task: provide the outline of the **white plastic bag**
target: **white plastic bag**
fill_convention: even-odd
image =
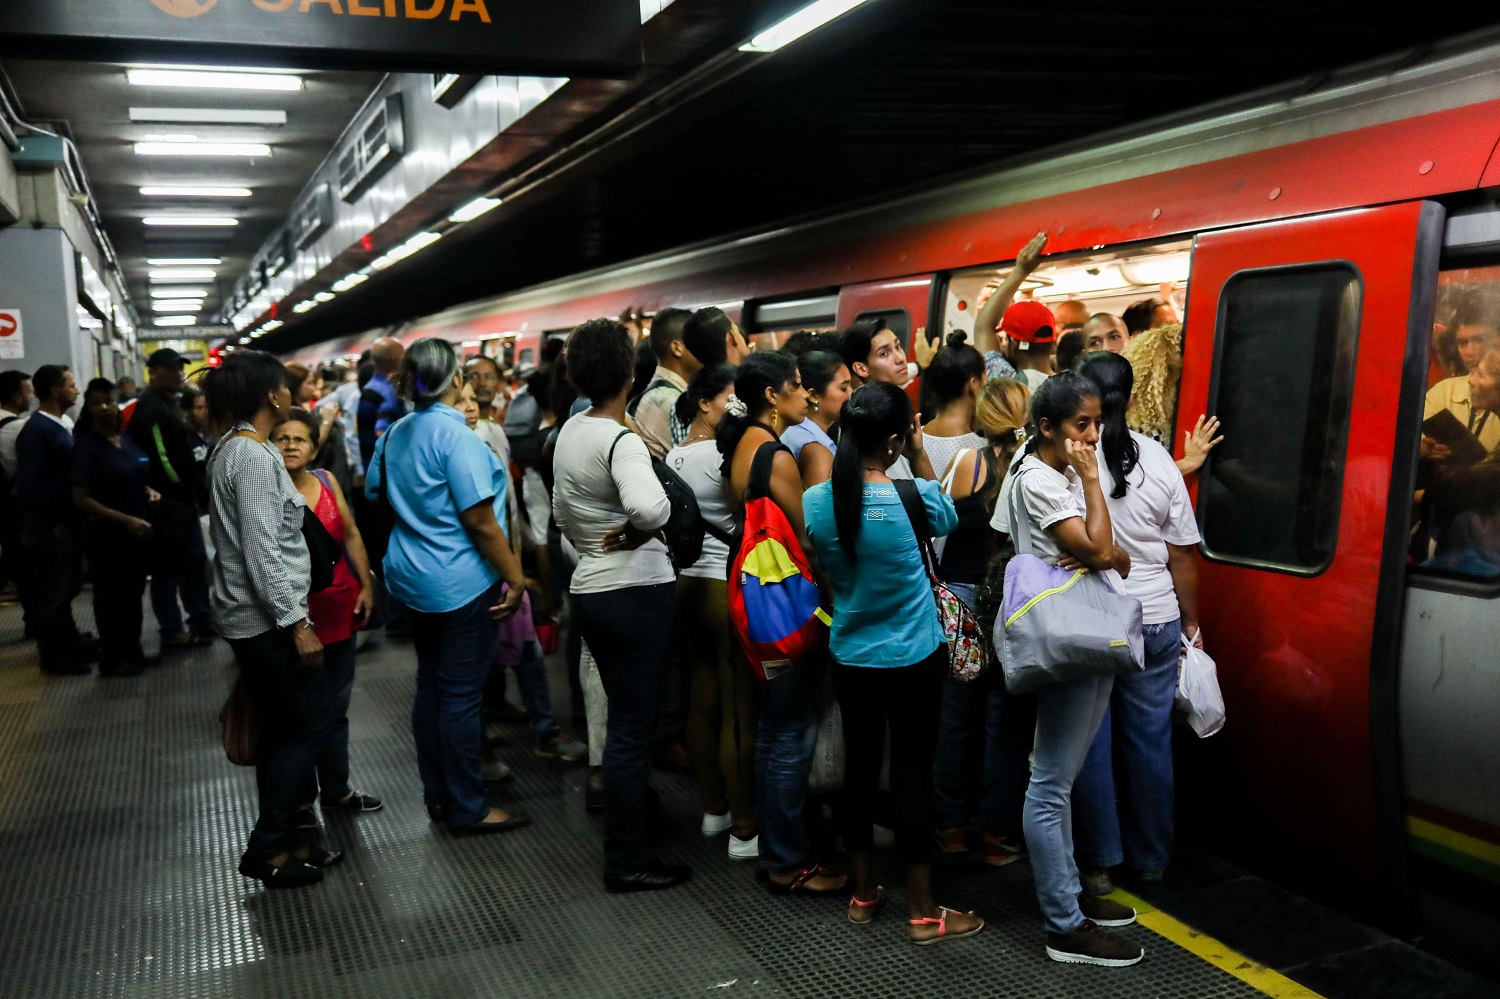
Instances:
[[[1194,646],[1187,636],[1182,635],[1184,655],[1180,669],[1178,689],[1174,699],[1174,705],[1177,711],[1200,738],[1205,738],[1218,732],[1224,725],[1226,716],[1224,700],[1218,683],[1215,662],[1204,651]]]

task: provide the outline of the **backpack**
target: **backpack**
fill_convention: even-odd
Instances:
[[[545,435],[540,431],[543,417],[542,408],[537,398],[528,390],[512,399],[502,426],[511,447],[511,460],[522,466],[535,466],[540,463]]]
[[[940,622],[949,651],[949,678],[958,682],[968,682],[978,679],[990,665],[992,654],[985,631],[972,609],[939,579],[936,571],[938,563],[931,541],[932,527],[914,480],[896,479],[892,483],[902,503],[917,540],[937,606]]]
[[[652,468],[668,500],[671,510],[668,521],[661,530],[675,569],[679,572],[693,565],[701,558],[704,535],[706,530],[727,542],[728,536],[706,524],[701,515],[696,497],[691,488],[676,472],[648,451]],[[627,429],[621,431],[614,440],[608,453],[607,464],[612,468],[615,449],[620,439],[635,432]]]
[[[821,605],[821,597],[807,559],[785,514],[770,496],[771,466],[778,450],[788,450],[774,440],[761,445],[754,457],[746,498],[743,526],[736,545],[732,545],[728,579],[728,610],[732,628],[757,679],[768,681],[801,664],[810,654],[826,647],[831,618]]]

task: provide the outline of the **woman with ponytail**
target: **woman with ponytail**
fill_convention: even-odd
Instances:
[[[846,918],[858,926],[870,923],[883,907],[886,891],[873,880],[873,816],[888,726],[891,733],[890,775],[896,806],[896,851],[904,871],[910,941],[921,945],[973,935],[985,926],[978,916],[938,906],[932,896],[930,854],[933,823],[933,769],[948,651],[914,523],[887,469],[902,451],[920,452],[922,432],[905,392],[892,384],[873,382],[858,389],[844,405],[832,478],[806,491],[807,528],[833,595],[833,621],[830,634],[833,678],[843,718],[847,763],[841,815],[854,885]],[[954,505],[930,478],[916,481],[914,491],[934,535],[947,535],[958,523]]]
[[[758,837],[747,841],[731,835],[729,853],[731,859],[752,860],[758,856],[767,870],[772,893],[824,895],[843,892],[847,879],[829,873],[814,859],[802,817],[816,728],[814,702],[822,672],[807,661],[799,668],[785,670],[761,685],[762,708],[756,734],[755,797]],[[793,455],[778,439],[783,431],[804,421],[808,402],[794,358],[777,352],[753,353],[740,364],[726,411],[718,426],[716,440],[738,521],[743,522],[744,504],[758,452],[767,447],[773,449],[768,494],[786,517],[804,551],[808,548],[803,520],[802,484]]]
[[[1174,842],[1171,721],[1182,635],[1202,647],[1197,618],[1197,567],[1194,549],[1200,538],[1182,475],[1163,446],[1126,426],[1126,411],[1133,387],[1132,364],[1116,353],[1096,352],[1084,355],[1078,370],[1100,388],[1102,417],[1100,482],[1108,506],[1115,542],[1130,555],[1131,571],[1121,588],[1142,603],[1146,655],[1144,671],[1115,678],[1110,703],[1074,788],[1075,847],[1085,888],[1103,894],[1111,889],[1105,869],[1126,862],[1143,881],[1160,881]],[[1121,801],[1117,811],[1115,797],[1117,782]],[[1120,770],[1113,768],[1117,752]]]
[[[954,457],[964,450],[984,447],[984,439],[974,432],[974,417],[977,398],[986,384],[985,360],[978,350],[966,343],[967,333],[959,331],[949,334],[946,344],[936,352],[922,379],[922,409],[925,414],[936,414],[923,428],[924,447],[933,469],[940,479],[946,478]]]

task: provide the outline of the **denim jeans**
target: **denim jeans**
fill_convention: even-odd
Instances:
[[[1039,902],[1048,932],[1069,933],[1085,922],[1076,900],[1081,888],[1074,858],[1071,798],[1073,786],[1106,710],[1115,678],[1101,675],[1050,684],[1038,688],[1034,762],[1023,814],[1024,835],[1030,855]]]
[[[1179,620],[1145,626],[1145,669],[1140,673],[1116,678],[1109,706],[1077,780],[1073,798],[1077,857],[1083,865],[1104,868],[1127,862],[1137,871],[1161,871],[1169,861],[1174,839],[1174,791],[1171,718],[1181,652]]]
[[[324,646],[324,671],[327,676],[330,695],[330,717],[329,736],[319,757],[316,768],[320,794],[326,799],[337,799],[346,796],[351,790],[349,782],[349,724],[347,714],[350,702],[355,673],[356,635],[345,640]]]
[[[605,875],[627,876],[645,869],[652,859],[646,835],[645,809],[650,771],[649,748],[657,714],[662,670],[666,667],[674,610],[673,583],[663,583],[595,593],[572,594],[577,624],[593,657],[607,697],[607,733],[602,764],[605,814]]]
[[[157,533],[154,547],[157,557],[152,567],[150,589],[153,611],[162,635],[168,637],[181,634],[184,630],[183,616],[178,604],[179,595],[187,613],[188,625],[197,633],[212,633],[213,625],[207,587],[207,558],[196,508],[188,508],[177,502],[163,501],[160,510],[153,514],[152,521]]]
[[[824,663],[809,661],[761,685],[761,714],[756,733],[755,762],[755,807],[757,815],[760,859],[774,875],[797,874],[812,862],[811,848],[803,817],[808,777],[817,730],[813,691],[819,690]]]
[[[412,638],[418,661],[417,685],[412,721],[425,803],[429,806],[447,805],[450,810],[450,825],[461,826],[484,820],[489,808],[480,768],[480,753],[483,740],[482,701],[497,625],[489,611],[499,601],[503,584],[497,582],[477,597],[453,611],[441,613],[409,612]]]
[[[303,670],[293,637],[285,630],[272,630],[250,638],[230,640],[245,688],[253,705],[256,721],[258,756],[256,775],[259,808],[257,820],[248,842],[247,855],[267,860],[283,852],[317,844],[319,833],[306,805],[316,796],[315,769],[318,757],[327,742],[331,718],[329,682],[325,669]]]

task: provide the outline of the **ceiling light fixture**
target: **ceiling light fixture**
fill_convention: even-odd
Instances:
[[[173,284],[163,287],[153,287],[150,293],[153,299],[202,299],[207,297],[210,292],[205,288],[189,286],[185,287]]]
[[[503,199],[495,198],[479,198],[459,209],[449,216],[449,221],[455,223],[463,223],[471,221],[485,214],[501,204]]]
[[[314,295],[314,300],[319,303],[325,303],[334,300],[335,294],[326,291],[324,292],[320,292]]]
[[[194,312],[201,311],[205,300],[201,298],[188,298],[186,299],[153,299],[152,304],[153,311],[162,312],[181,312],[190,311]]]
[[[167,268],[149,270],[148,277],[155,282],[191,282],[213,280],[217,272],[211,269],[195,268]]]
[[[271,332],[282,327],[285,323],[278,319],[273,319],[265,324],[262,328],[261,332]]]
[[[342,293],[347,291],[368,280],[368,274],[361,272],[357,272],[346,276],[331,286],[331,290],[336,293]]]
[[[768,29],[754,36],[752,40],[740,46],[739,50],[743,52],[765,53],[774,52],[859,6],[867,0],[816,0],[810,4]]]
[[[303,89],[303,78],[295,75],[259,72],[230,72],[203,70],[160,69],[129,69],[127,73],[128,84],[140,86],[176,87],[201,89],[249,90],[293,92]]]
[[[375,270],[383,270],[397,262],[410,256],[437,241],[441,238],[441,234],[432,232],[424,232],[418,234],[371,262],[370,267]]]
[[[164,267],[177,266],[203,266],[207,267],[216,266],[222,264],[222,259],[217,257],[211,258],[147,258],[147,265]]]
[[[287,123],[287,112],[280,110],[211,109],[151,107],[130,107],[129,112],[130,121],[138,123],[264,125],[279,126]]]
[[[227,198],[244,198],[251,197],[253,193],[251,189],[239,187],[154,186],[146,186],[139,189],[140,195],[150,197]]]
[[[230,227],[238,225],[238,220],[232,217],[210,216],[148,216],[142,219],[144,225],[158,227]]]
[[[158,327],[166,327],[187,326],[196,325],[197,321],[197,316],[193,315],[171,315],[169,316],[158,316],[153,319],[153,324]]]
[[[296,314],[303,314],[311,310],[317,306],[317,302],[310,299],[300,302],[294,306],[292,311]]]
[[[271,146],[261,143],[177,141],[144,141],[133,144],[136,156],[226,157],[266,158],[272,155]]]

